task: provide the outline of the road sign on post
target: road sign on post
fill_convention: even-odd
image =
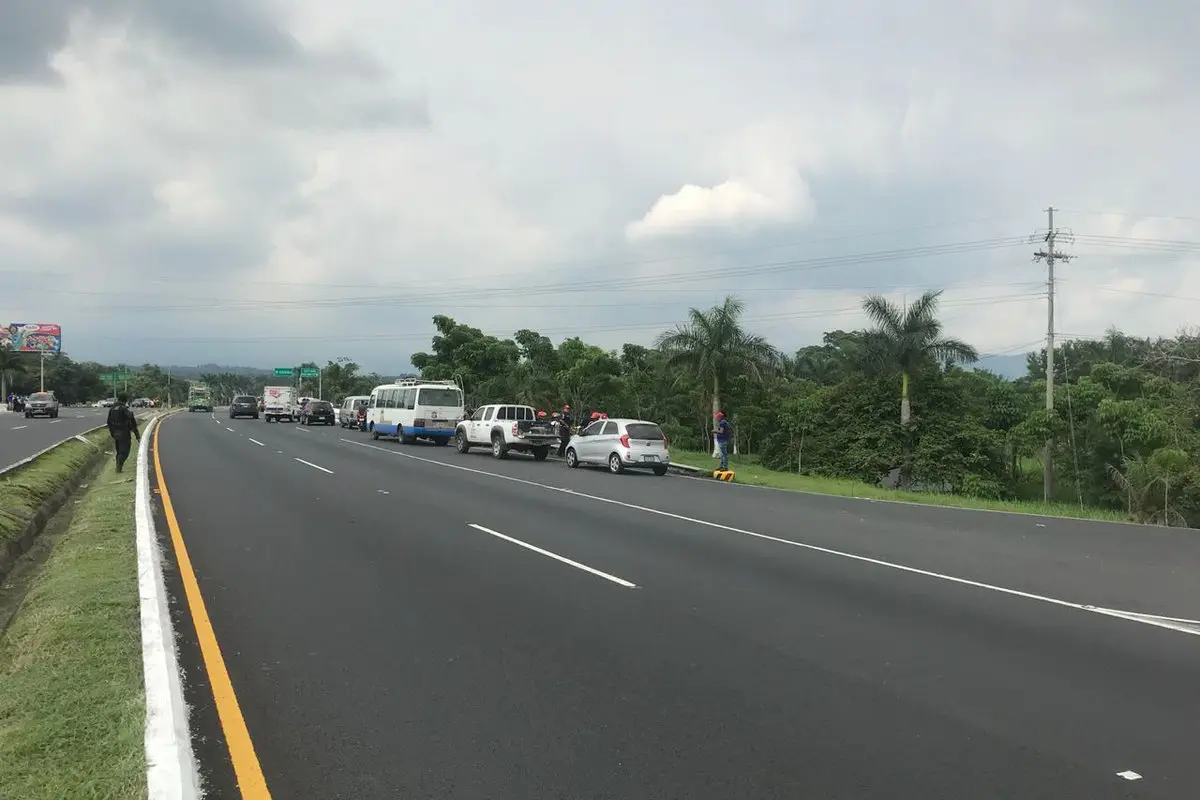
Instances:
[[[302,367],[299,375],[303,378],[317,378],[320,374],[319,368],[313,367]]]
[[[294,376],[294,368],[290,367],[286,367],[274,368],[274,377],[287,377],[289,378]]]

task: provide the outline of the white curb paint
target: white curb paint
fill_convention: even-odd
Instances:
[[[198,767],[192,747],[173,630],[162,567],[162,554],[156,534],[149,476],[149,452],[153,431],[161,418],[156,418],[146,425],[140,436],[135,509],[141,625],[146,706],[145,749],[148,764],[147,783],[149,800],[197,800],[201,795]]]

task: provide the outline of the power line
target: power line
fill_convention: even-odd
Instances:
[[[481,299],[493,300],[508,297],[525,297],[600,291],[609,289],[634,291],[650,287],[720,278],[725,279],[808,272],[842,267],[962,254],[1024,246],[1024,237],[1001,237],[1001,238],[888,250],[865,253],[794,260],[657,275],[595,279],[564,284],[520,285],[496,289],[447,289],[437,292],[415,291],[397,295],[371,295],[356,297],[292,300],[259,300],[241,301],[215,300],[212,304],[179,304],[158,306],[165,311],[204,308],[224,311],[241,310],[266,310],[274,308],[308,308],[356,306],[406,306],[443,303],[458,303],[464,300]],[[138,306],[109,305],[112,310],[138,310]],[[93,296],[124,295],[123,293],[97,293]],[[354,288],[372,288],[371,285],[359,285]]]
[[[242,344],[246,343],[328,341],[329,335],[304,335],[300,336],[253,336],[218,338],[169,338],[155,337],[155,342],[199,344]],[[572,335],[603,332],[616,332],[652,329],[666,330],[678,324],[678,319],[673,320],[584,327],[538,328],[540,334]],[[744,318],[748,323],[766,323],[803,320],[862,313],[861,304],[847,307],[828,309],[810,309],[794,312],[781,312]],[[1040,298],[1040,294],[995,295],[944,302],[941,307],[986,306],[1015,303],[1026,303]],[[419,332],[338,335],[335,340],[340,343],[423,339],[431,340],[435,334],[427,330]],[[126,340],[124,336],[90,337],[97,340]],[[487,335],[508,338],[512,333],[485,331]]]
[[[1076,214],[1088,216],[1106,216],[1145,219],[1156,219],[1195,222],[1200,223],[1200,217],[1132,212],[1096,211],[1073,209],[1059,209],[1060,213]]]
[[[496,273],[508,279],[536,278],[548,272],[566,268],[618,269],[624,267],[649,266],[726,255],[801,247],[827,243],[966,226],[979,223],[1014,220],[1014,216],[972,218],[915,226],[869,231],[854,232],[825,237],[803,239],[782,243],[677,254],[653,258],[616,261],[584,261],[560,262],[521,272]],[[378,287],[409,288],[411,282],[363,284],[339,284],[279,281],[238,281],[238,285],[254,285],[268,287],[325,288],[373,288]],[[151,277],[143,275],[138,278],[141,283],[208,283],[210,279],[200,276]],[[70,278],[79,277],[76,273],[54,272],[40,272],[39,275]],[[28,275],[27,269],[0,269],[0,274],[12,273]]]

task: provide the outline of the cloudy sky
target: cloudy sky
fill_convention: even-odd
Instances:
[[[1075,260],[1060,267],[1059,332],[1095,336],[1113,324],[1138,335],[1167,334],[1193,322],[1200,298],[1200,155],[1197,150],[1200,6],[1185,0],[1063,0],[1049,5],[1017,0],[850,0],[834,4],[799,0],[479,1],[311,0],[0,0],[0,321],[61,322],[71,356],[106,361],[282,365],[347,356],[387,373],[406,370],[410,353],[427,348],[437,312],[502,335],[530,326],[557,340],[576,333],[596,343],[647,342],[687,310],[738,292],[748,303],[746,323],[788,350],[816,341],[824,330],[860,326],[860,296],[874,290],[902,299],[928,288],[945,289],[943,316],[951,331],[990,353],[1021,352],[1045,334],[1044,266],[1030,260],[1052,204]]]

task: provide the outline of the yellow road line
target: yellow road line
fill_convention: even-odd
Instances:
[[[220,721],[226,740],[242,798],[246,800],[270,800],[270,794],[217,640],[186,548],[165,481],[160,459],[158,437],[160,425],[155,427],[153,439],[154,465],[165,517],[170,533],[189,608],[214,697]]]

